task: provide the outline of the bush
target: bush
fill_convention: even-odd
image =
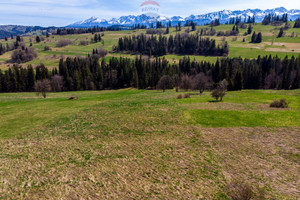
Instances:
[[[56,45],[56,47],[64,47],[70,45],[72,42],[69,40],[63,39],[59,41]]]
[[[84,46],[90,45],[89,44],[89,42],[87,41],[80,41],[79,45]]]
[[[183,97],[180,93],[177,97],[177,99],[182,99]]]
[[[250,185],[243,183],[235,181],[234,182],[230,184],[227,186],[228,194],[230,198],[230,199],[235,200],[249,200],[254,199],[255,195],[254,191],[253,193],[253,189]]]
[[[23,48],[14,50],[11,55],[12,62],[13,61],[19,63],[29,62],[30,61],[36,58],[37,56],[37,54],[34,48],[29,47],[27,48]]]
[[[45,46],[44,49],[44,51],[48,51],[52,49],[48,46]]]
[[[222,101],[224,96],[226,95],[227,87],[227,82],[226,80],[222,80],[224,81],[220,82],[216,89],[213,90],[211,94],[212,97],[216,99],[216,101],[219,101],[219,98],[221,102]]]
[[[186,94],[185,93],[184,98],[190,98],[190,94]]]
[[[275,108],[288,108],[288,102],[284,99],[279,100],[281,101],[275,101],[277,100],[273,101],[270,105],[270,107]]]
[[[152,29],[148,29],[146,32],[146,34],[152,34],[150,35],[155,34],[159,34],[157,35],[162,34],[165,32],[162,30]]]

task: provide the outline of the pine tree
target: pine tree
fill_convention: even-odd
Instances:
[[[39,36],[36,36],[36,42],[39,43],[40,43],[41,40]]]
[[[255,31],[254,31],[251,38],[251,43],[255,43],[256,41],[256,35]]]
[[[259,32],[256,38],[255,44],[256,43],[261,43],[262,41],[262,36],[261,32]]]
[[[16,41],[21,42],[21,37],[19,35],[16,37]]]
[[[297,18],[295,21],[294,27],[292,28],[300,28],[300,18]]]
[[[278,38],[282,37],[284,33],[283,28],[281,28],[279,33],[277,37]]]
[[[96,33],[94,36],[94,42],[97,43],[98,41],[98,37]]]
[[[193,21],[192,23],[192,31],[195,31],[196,29],[196,25]]]
[[[247,33],[250,34],[252,33],[252,28],[251,24],[249,24]]]
[[[165,34],[169,34],[169,27],[167,27],[165,33]]]
[[[35,81],[35,76],[33,67],[30,65],[27,67],[27,79],[26,90],[29,91],[33,91],[33,89]]]

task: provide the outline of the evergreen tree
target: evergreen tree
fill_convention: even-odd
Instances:
[[[250,34],[252,33],[252,28],[251,23],[248,27],[248,29],[247,33]]]
[[[33,91],[34,88],[35,78],[34,70],[32,66],[33,65],[29,65],[27,68],[27,78],[26,87],[26,91]]]
[[[165,33],[165,34],[169,34],[169,27],[167,27]]]
[[[293,27],[294,28],[300,28],[300,18],[297,18],[295,21],[295,23]]]
[[[281,28],[277,37],[278,38],[282,37],[284,33],[283,28]]]
[[[36,42],[39,43],[40,43],[41,40],[39,36],[36,36]]]
[[[256,41],[257,36],[256,35],[255,31],[254,31],[251,38],[251,43],[255,43]]]
[[[254,43],[261,43],[262,41],[262,36],[261,32],[259,32],[256,38],[256,42]]]

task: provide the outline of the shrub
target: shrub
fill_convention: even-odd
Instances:
[[[180,88],[185,90],[186,91],[190,89],[191,89],[192,83],[192,82],[189,76],[188,75],[184,75],[181,77],[181,81]]]
[[[288,102],[284,99],[279,100],[281,101],[275,101],[277,100],[273,101],[270,105],[270,107],[275,108],[288,108]]]
[[[226,95],[227,89],[227,82],[224,78],[224,80],[220,82],[216,89],[213,90],[211,94],[212,97],[216,99],[216,101],[219,101],[219,98],[221,102],[222,101],[224,96]]]
[[[79,45],[84,46],[90,45],[89,44],[89,42],[87,41],[80,41]]]
[[[185,93],[184,98],[190,98],[190,94],[186,94]]]
[[[44,49],[44,51],[48,51],[52,49],[48,46],[45,46]]]
[[[182,99],[183,97],[180,93],[177,97],[177,99]]]
[[[12,62],[13,61],[19,63],[29,62],[30,61],[36,58],[37,56],[37,54],[34,48],[28,47],[27,48],[23,48],[14,50],[11,55]]]
[[[56,47],[64,47],[70,45],[72,42],[69,40],[63,39],[59,41],[56,45]]]
[[[248,184],[243,183],[235,181],[233,183],[229,184],[228,184],[227,188],[230,199],[235,200],[250,200],[255,198],[255,193],[253,192],[253,188]]]
[[[146,32],[146,34],[152,34],[150,35],[155,34],[162,34],[165,32],[162,30],[152,29],[148,29]]]

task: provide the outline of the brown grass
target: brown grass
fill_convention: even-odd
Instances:
[[[232,129],[219,128],[215,129],[203,129],[201,132],[204,138],[217,152],[221,159],[222,167],[227,181],[234,180],[248,181],[262,190],[267,190],[271,189],[272,193],[267,194],[267,198],[271,198],[280,199],[284,197],[291,199],[296,199],[300,198],[299,188],[300,172],[299,174],[300,137],[299,139],[300,128],[273,129],[261,128],[236,128]]]
[[[241,104],[237,103],[231,103],[219,102],[217,103],[213,102],[211,103],[208,102],[204,103],[198,103],[182,104],[181,106],[185,107],[186,108],[192,109],[209,110],[231,110],[242,111],[261,110],[267,110],[265,111],[272,110],[278,110],[275,108],[271,108],[269,104],[265,104],[249,103],[245,103]],[[285,109],[290,109],[288,108],[287,108]]]
[[[267,199],[300,199],[299,180],[300,128],[203,128],[186,124],[181,120],[182,108],[172,103],[164,104],[166,98],[174,100],[174,94],[168,96],[160,92],[155,95],[140,94],[136,97],[126,97],[102,102],[75,115],[60,119],[48,126],[39,128],[31,132],[15,138],[0,140],[0,199],[176,199],[221,199],[231,194],[226,190],[226,186],[236,180],[250,185],[258,200],[262,192]]]

